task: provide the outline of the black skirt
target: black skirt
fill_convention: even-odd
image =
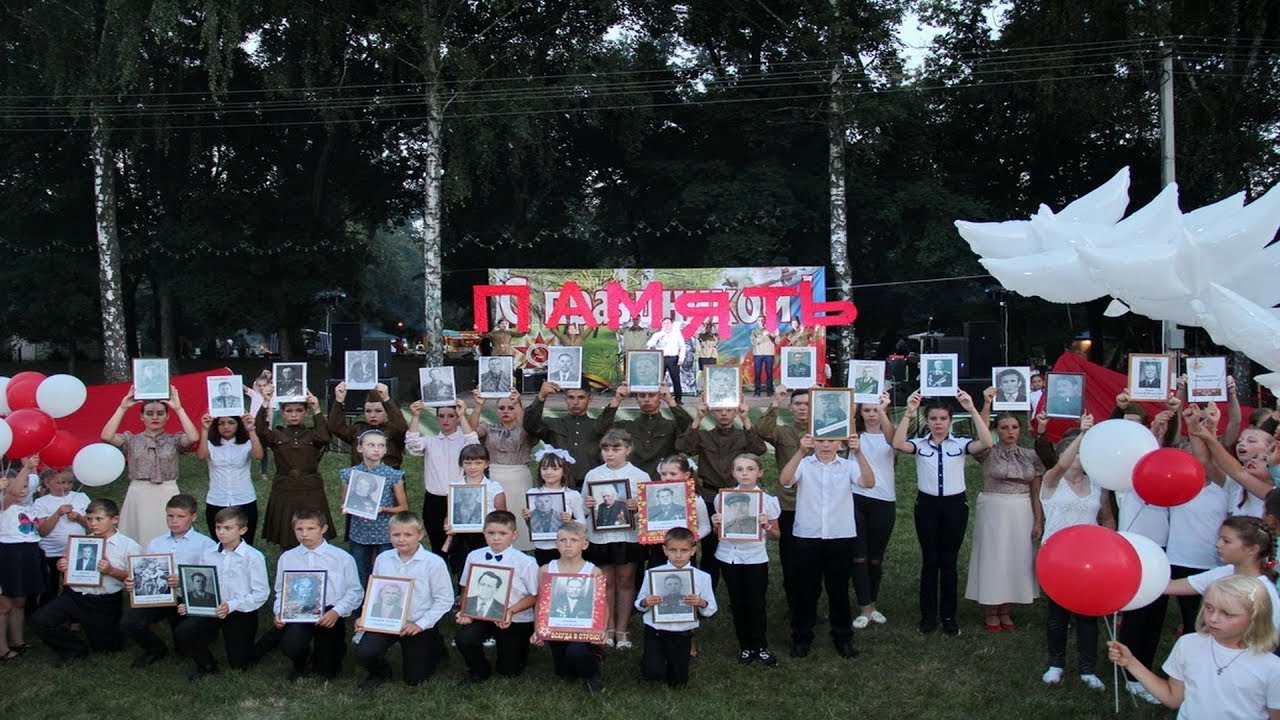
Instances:
[[[25,597],[30,595],[44,593],[45,587],[43,561],[44,555],[37,543],[0,543],[0,594],[7,597]]]

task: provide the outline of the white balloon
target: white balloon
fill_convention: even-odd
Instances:
[[[82,448],[73,459],[72,470],[77,479],[85,486],[94,487],[106,485],[114,481],[125,471],[125,457],[118,447],[105,443],[95,443]]]
[[[1254,376],[1254,380],[1268,388],[1274,394],[1280,394],[1280,372],[1271,372]]]
[[[1252,359],[1270,369],[1280,369],[1280,316],[1273,309],[1260,306],[1215,283],[1210,285],[1204,296],[1203,302],[1205,309],[1200,318],[1200,324],[1208,331],[1215,342],[1245,353]]]
[[[1143,298],[1124,299],[1132,312],[1157,320],[1168,321],[1183,325],[1200,325],[1199,315],[1196,308],[1201,305],[1197,299],[1187,300],[1182,299],[1168,300],[1151,300]]]
[[[83,382],[74,376],[65,374],[60,374],[47,377],[37,386],[36,399],[39,408],[54,418],[61,418],[72,414],[82,407],[87,397],[87,390]]]
[[[1174,245],[1182,230],[1181,214],[1178,207],[1178,189],[1176,183],[1170,183],[1150,202],[1110,228],[1105,234],[1098,239],[1097,244],[1104,247],[1120,247],[1137,244],[1152,245]]]
[[[13,438],[12,430],[4,420],[0,419],[0,455],[2,455],[9,450]]]
[[[8,415],[11,411],[8,405],[7,398],[7,386],[11,378],[7,376],[0,376],[0,415]]]
[[[1078,252],[1080,259],[1091,271],[1093,276],[1108,288],[1112,294],[1127,301],[1134,298],[1158,300],[1171,300],[1184,298],[1192,292],[1181,280],[1175,268],[1176,247],[1161,245],[1134,245],[1123,247],[1101,248],[1079,247]]]
[[[1053,302],[1076,303],[1089,301],[1108,294],[1105,287],[1093,279],[1075,250],[1054,250],[1023,257],[1002,259],[984,258],[979,262],[1006,288],[1026,296],[1038,296]]]
[[[1280,284],[1275,281],[1280,272],[1280,243],[1268,247],[1255,255],[1247,266],[1221,284],[1257,304],[1266,307],[1270,307],[1280,304]]]
[[[1212,282],[1229,285],[1228,280],[1259,262],[1258,256],[1274,238],[1280,226],[1280,185],[1276,185],[1257,200],[1236,212],[1219,218],[1217,222],[1205,227],[1201,231],[1188,234],[1185,248],[1180,249],[1180,254],[1185,257],[1186,272],[1195,274],[1195,289],[1200,290]]]
[[[1198,208],[1183,215],[1183,225],[1188,231],[1196,233],[1217,222],[1222,218],[1240,210],[1245,204],[1246,195],[1243,191],[1214,203]]]
[[[1130,312],[1130,308],[1122,301],[1117,299],[1113,299],[1104,311],[1104,316],[1109,317],[1120,317]]]
[[[1119,532],[1121,536],[1133,546],[1141,561],[1142,571],[1139,587],[1134,597],[1121,610],[1128,611],[1147,606],[1163,594],[1167,587],[1171,576],[1171,568],[1166,552],[1150,539],[1140,534],[1129,532]]]
[[[1002,222],[985,222],[981,223],[958,220],[954,223],[962,238],[966,240],[973,252],[981,257],[1003,258],[1029,254],[1040,249],[1031,245],[1030,222],[1023,220],[1017,220]]]
[[[1080,445],[1079,454],[1083,468],[1089,477],[1103,487],[1115,491],[1132,490],[1132,469],[1142,457],[1159,448],[1159,443],[1147,427],[1137,422],[1121,419],[1110,419],[1097,424],[1085,433]]]
[[[1113,224],[1122,218],[1129,201],[1130,170],[1127,165],[1119,171],[1107,182],[1064,207],[1058,216],[1067,221]]]
[[[1080,247],[1090,247],[1096,244],[1097,240],[1108,231],[1111,226],[1095,223],[1068,222],[1060,220],[1050,214],[1043,212],[1030,219],[1030,230],[1035,242],[1032,246],[1038,245],[1041,251],[1072,249]],[[1023,255],[1035,254],[1029,248]]]

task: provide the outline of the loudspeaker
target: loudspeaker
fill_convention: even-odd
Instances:
[[[361,324],[357,322],[335,322],[330,324],[330,378],[336,378],[340,380],[345,377],[345,351],[363,350],[362,331]],[[380,367],[379,375],[384,375]]]
[[[958,357],[960,367],[957,379],[970,377],[969,366],[969,346],[967,338],[958,336],[945,336],[937,339],[937,353],[955,353]]]
[[[968,342],[969,364],[969,371],[966,376],[976,378],[990,376],[993,367],[1003,365],[1002,337],[998,321],[970,321],[964,323],[964,332]]]
[[[521,392],[527,394],[532,393],[537,394],[547,377],[547,370],[525,370],[522,375],[521,380]]]

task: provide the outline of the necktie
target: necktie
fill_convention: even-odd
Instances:
[[[485,560],[491,560],[502,561],[502,555],[500,554],[495,555],[489,552],[485,552]]]

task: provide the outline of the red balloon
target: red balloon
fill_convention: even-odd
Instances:
[[[1205,485],[1206,477],[1205,469],[1195,457],[1184,451],[1172,448],[1160,448],[1142,457],[1135,466],[1133,472],[1134,491],[1146,502],[1155,506],[1171,507],[1183,504],[1195,498]]]
[[[57,429],[53,418],[38,409],[27,408],[15,411],[5,418],[13,434],[13,439],[9,449],[4,453],[9,457],[15,459],[39,453],[53,440]]]
[[[31,371],[25,371],[12,376],[6,388],[6,398],[11,411],[27,408],[37,408],[36,391],[39,385],[45,378],[43,374]]]
[[[38,452],[41,462],[48,467],[59,469],[71,466],[76,455],[83,445],[70,431],[63,429],[58,429],[55,433],[52,441]]]
[[[1036,576],[1045,593],[1059,605],[1072,612],[1087,616],[1104,616],[1120,611],[1137,594],[1142,576],[1141,560],[1131,544],[1115,531],[1095,525],[1081,525],[1067,528],[1055,533],[1042,546],[1036,559]]]

